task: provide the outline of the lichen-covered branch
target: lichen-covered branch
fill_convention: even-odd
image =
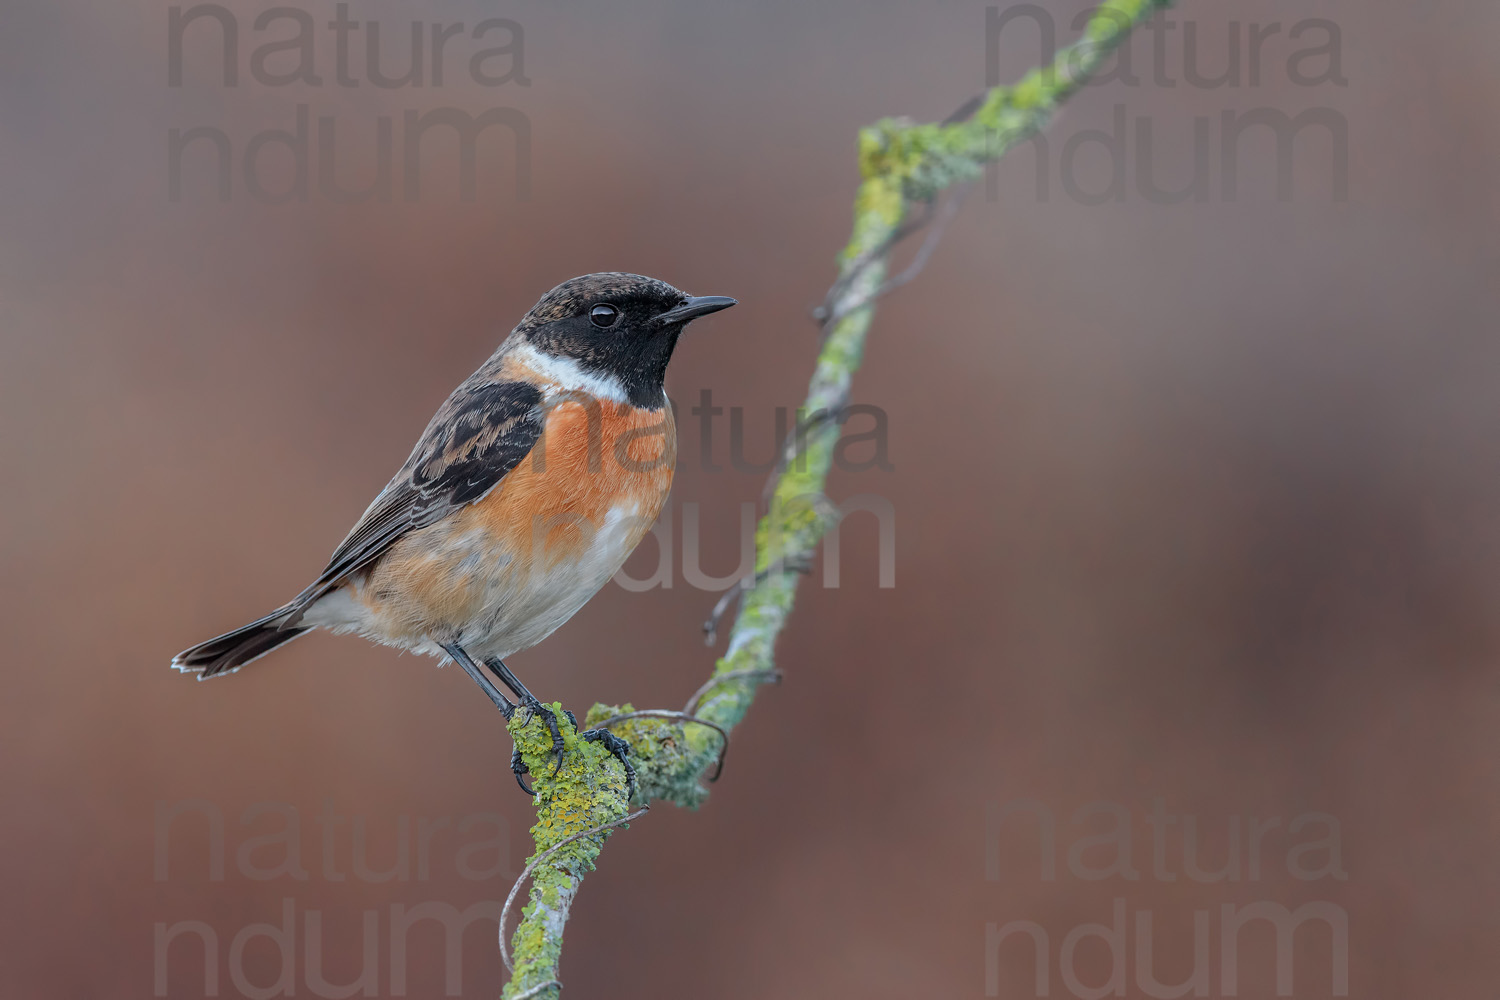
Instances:
[[[928,205],[947,187],[977,177],[987,164],[1047,125],[1058,106],[1091,76],[1128,33],[1171,0],[1106,0],[1093,14],[1081,39],[1015,84],[988,90],[964,119],[925,125],[890,118],[860,131],[858,150],[860,177],[852,237],[839,256],[840,272],[824,308],[824,335],[790,454],[770,490],[768,509],[757,527],[756,581],[743,592],[726,651],[689,713],[712,725],[649,714],[611,722],[609,728],[630,743],[638,781],[634,802],[664,800],[692,808],[707,795],[701,779],[721,753],[724,736],[745,716],[760,684],[774,676],[774,646],[792,608],[803,567],[833,520],[823,492],[854,375],[861,362],[876,299],[886,286],[890,251],[903,235],[913,206]],[[630,810],[623,767],[597,742],[583,741],[562,716],[567,752],[559,774],[552,775],[551,738],[540,722],[519,711],[508,727],[532,775],[540,806],[532,833],[536,847],[529,900],[512,940],[515,971],[503,994],[505,1000],[556,996],[563,927],[580,884],[608,837]],[[594,725],[635,711],[633,706],[593,706],[585,723]]]

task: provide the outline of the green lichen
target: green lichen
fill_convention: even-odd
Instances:
[[[535,844],[534,860],[559,844],[564,845],[533,871],[529,901],[522,909],[522,920],[512,939],[514,974],[503,995],[510,998],[555,978],[561,947],[561,930],[574,894],[585,874],[592,869],[605,840],[612,831],[604,831],[563,844],[569,837],[621,819],[627,811],[625,770],[599,743],[581,740],[559,705],[553,705],[565,745],[563,760],[554,775],[551,733],[541,720],[521,710],[507,726],[529,770],[540,807],[531,833]]]

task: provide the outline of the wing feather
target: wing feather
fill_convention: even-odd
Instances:
[[[404,534],[433,523],[451,511],[485,497],[531,451],[541,434],[545,418],[540,406],[541,392],[529,383],[512,381],[461,387],[439,410],[403,467],[360,518],[316,580],[292,603],[296,611],[283,626],[294,625],[308,606],[355,572],[373,562]]]

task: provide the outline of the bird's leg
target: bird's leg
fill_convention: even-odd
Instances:
[[[518,700],[520,706],[524,707],[537,716],[541,717],[550,730],[553,742],[552,749],[554,756],[554,776],[558,773],[564,755],[565,745],[555,713],[536,698],[499,658],[493,657],[484,661],[485,666],[494,673]],[[576,721],[569,712],[569,717],[576,731]],[[513,771],[515,762],[513,758]]]
[[[515,711],[517,706],[504,697],[489,678],[478,667],[467,653],[456,643],[439,643],[449,656],[465,670],[480,686],[500,710],[508,723]],[[520,757],[519,750],[514,750],[512,756],[511,769],[521,789],[530,796],[535,793],[526,785],[523,776],[527,771]]]
[[[514,713],[516,706],[506,699],[487,676],[482,672],[463,648],[456,643],[438,643],[452,659],[483,689],[508,722]]]
[[[559,770],[565,749],[556,714],[538,700],[499,658],[487,658],[483,664],[493,672],[518,700],[520,705],[543,718],[553,737],[553,751],[555,755],[554,774]],[[636,786],[636,773],[628,758],[631,748],[627,742],[606,729],[594,729],[578,733],[583,740],[599,743],[621,763],[627,779],[627,798],[633,794]],[[530,794],[534,794],[527,786],[521,776],[527,772],[518,749],[512,755],[512,769],[523,790]],[[564,709],[564,713],[576,732],[578,728],[576,716],[571,711]]]

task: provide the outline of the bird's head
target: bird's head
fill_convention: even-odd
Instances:
[[[546,359],[575,365],[588,375],[618,385],[623,396],[636,406],[659,407],[663,402],[665,372],[683,328],[694,319],[735,305],[737,300],[722,296],[691,296],[662,281],[635,274],[611,272],[572,278],[546,293],[515,328],[511,339]]]

